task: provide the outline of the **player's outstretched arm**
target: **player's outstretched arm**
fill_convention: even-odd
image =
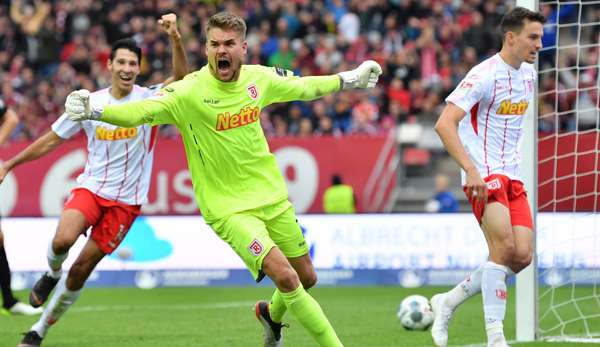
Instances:
[[[172,61],[173,75],[163,82],[163,86],[175,81],[183,79],[188,72],[186,52],[181,40],[181,36],[178,30],[177,23],[177,16],[173,12],[168,14],[162,15],[158,22],[161,30],[169,36],[172,52]]]
[[[466,115],[465,111],[451,102],[448,102],[436,124],[435,129],[448,152],[462,168],[467,174],[466,186],[468,196],[472,194],[483,201],[487,200],[487,186],[481,177],[476,167],[468,155],[458,135],[458,124]]]
[[[348,71],[341,72],[335,75],[319,76],[309,76],[303,77],[291,76],[291,72],[280,69],[275,69],[278,76],[274,77],[275,81],[271,84],[271,88],[269,97],[271,98],[267,104],[297,100],[307,101],[316,99],[329,94],[342,90],[373,88],[382,72],[380,65],[376,61],[368,60],[359,65],[356,69]]]
[[[54,131],[50,130],[12,158],[3,163],[3,164],[0,168],[0,183],[2,182],[8,173],[14,168],[20,164],[34,160],[43,156],[53,150],[65,141],[65,140],[58,136]]]
[[[169,95],[165,95],[161,92],[155,97],[143,100],[116,105],[108,105],[101,107],[95,107],[90,104],[90,91],[82,89],[70,93],[67,97],[65,104],[65,112],[72,121],[96,120],[124,127],[133,127],[148,123],[153,124],[166,124],[173,123],[172,119],[169,115],[172,111],[171,106],[174,99]]]

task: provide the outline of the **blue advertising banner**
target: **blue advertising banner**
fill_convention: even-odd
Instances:
[[[377,214],[373,215],[302,215],[297,218],[302,227],[314,264],[318,271],[320,285],[398,285],[406,287],[417,287],[427,285],[449,285],[457,282],[487,258],[487,248],[484,238],[471,214]],[[239,258],[203,221],[201,217],[143,217],[138,219],[120,247],[100,263],[88,282],[88,286],[136,286],[142,288],[151,288],[159,286],[226,286],[253,285],[254,281]],[[538,217],[538,263],[541,269],[540,283],[553,286],[571,282],[594,283],[600,276],[600,238],[596,235],[600,227],[600,218],[594,214],[542,214]],[[13,286],[17,289],[29,287],[47,267],[46,254],[48,242],[52,239],[57,222],[57,218],[6,218],[2,220],[6,250],[13,273]],[[72,249],[64,267],[68,269],[86,240],[82,236]]]

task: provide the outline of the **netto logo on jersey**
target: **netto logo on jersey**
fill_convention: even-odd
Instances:
[[[231,115],[229,112],[221,113],[217,114],[217,118],[216,131],[222,131],[247,125],[256,122],[259,118],[260,111],[258,107],[248,107],[243,108],[237,113]]]
[[[500,105],[496,112],[499,115],[524,115],[528,107],[528,102],[524,100],[517,103],[514,103],[509,100],[503,100]]]
[[[119,140],[123,140],[133,138],[137,135],[137,128],[124,128],[108,129],[101,126],[97,126],[96,129],[96,138],[100,140],[111,141]]]

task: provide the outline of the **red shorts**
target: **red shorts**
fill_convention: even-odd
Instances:
[[[83,188],[77,188],[72,191],[70,196],[64,206],[64,210],[73,209],[80,211],[85,217],[89,225],[92,226],[91,237],[96,243],[101,251],[106,254],[110,254],[117,248],[128,232],[136,217],[140,214],[141,205],[128,205],[102,198]]]
[[[526,193],[523,183],[517,180],[510,180],[507,176],[498,174],[493,174],[483,179],[488,185],[488,196],[487,203],[498,202],[507,207],[509,210],[512,226],[520,225],[532,229],[533,225],[531,212]],[[467,195],[467,197],[472,206],[473,212],[479,223],[481,223],[485,207],[484,203]],[[467,189],[463,187],[466,195]]]

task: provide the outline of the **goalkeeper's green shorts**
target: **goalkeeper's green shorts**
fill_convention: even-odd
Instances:
[[[258,283],[265,275],[261,272],[263,259],[275,245],[279,247],[283,254],[290,259],[308,254],[308,248],[300,227],[297,221],[294,209],[288,199],[274,204],[251,210],[239,212],[222,218],[211,224],[212,228],[221,239],[228,243],[244,262]]]

